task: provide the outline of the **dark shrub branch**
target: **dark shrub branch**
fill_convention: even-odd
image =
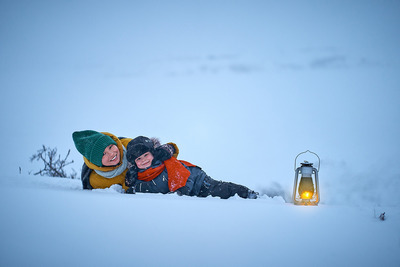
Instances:
[[[68,157],[70,153],[69,149],[66,156],[62,160],[61,155],[57,155],[57,149],[55,148],[46,147],[43,145],[41,149],[37,151],[37,153],[31,156],[30,160],[31,162],[35,161],[42,161],[44,164],[44,168],[33,174],[36,175],[44,175],[54,177],[64,177],[73,178],[73,179],[77,177],[77,173],[73,170],[73,173],[68,176],[64,169],[68,165],[73,163],[74,160],[68,161]]]

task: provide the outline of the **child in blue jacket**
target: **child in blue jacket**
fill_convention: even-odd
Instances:
[[[128,172],[125,183],[129,188],[126,193],[144,192],[151,193],[165,193],[176,192],[182,195],[204,197],[211,196],[226,199],[236,194],[243,198],[256,199],[259,194],[242,185],[221,181],[217,181],[208,176],[201,168],[186,161],[178,160],[172,156],[175,152],[176,147],[165,145],[160,146],[158,140],[148,138],[143,136],[139,136],[129,142],[127,148]]]

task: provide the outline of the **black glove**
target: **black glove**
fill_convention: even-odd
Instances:
[[[158,146],[155,150],[154,155],[155,159],[157,159],[161,161],[166,161],[164,160],[170,159],[175,152],[175,149],[173,145],[169,144],[163,144],[165,145]]]
[[[134,186],[137,179],[138,173],[138,169],[136,165],[137,164],[128,164],[129,166],[129,168],[126,174],[125,179],[125,185],[129,187],[130,187]]]
[[[126,192],[128,194],[135,194],[136,192],[135,191],[135,187],[133,186],[131,187],[129,187]]]

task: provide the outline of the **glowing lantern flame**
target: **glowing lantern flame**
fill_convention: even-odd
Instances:
[[[300,199],[311,199],[313,195],[313,192],[306,191],[302,193],[300,197],[302,198]]]

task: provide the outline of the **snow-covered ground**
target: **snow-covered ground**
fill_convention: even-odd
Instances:
[[[399,168],[400,122],[400,1],[316,1],[312,0],[162,1],[0,1],[0,120],[3,157],[0,179],[0,266],[291,266],[400,266],[400,172]],[[57,148],[62,157],[71,149],[72,168],[79,173],[83,162],[70,137],[74,131],[90,129],[132,138],[141,135],[160,138],[162,142],[175,142],[180,150],[179,158],[201,166],[211,177],[243,184],[264,194],[285,196],[272,198],[264,196],[257,200],[180,197],[176,195],[141,194],[124,195],[118,187],[105,190],[83,191],[79,180],[61,179],[28,175],[39,170],[41,162],[30,162],[29,158],[44,145]],[[297,154],[309,149],[321,157],[321,204],[317,207],[301,207],[288,203],[294,175],[293,162]],[[387,219],[383,222],[377,218],[384,211]]]
[[[80,180],[76,180],[24,175],[0,177],[1,220],[0,225],[0,266],[336,266],[400,266],[400,210],[398,205],[376,206],[366,201],[364,205],[351,203],[331,204],[326,201],[316,207],[295,206],[279,197],[270,198],[264,195],[256,200],[247,200],[236,197],[226,200],[210,197],[205,199],[178,195],[144,194],[129,195],[121,193],[121,188],[117,186],[109,189],[88,191],[82,190]],[[377,218],[384,211],[387,219],[382,221]]]

